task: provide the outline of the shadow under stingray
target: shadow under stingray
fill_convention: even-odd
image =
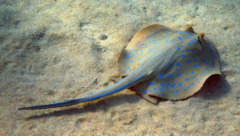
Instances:
[[[63,109],[40,115],[36,115],[26,118],[26,120],[30,120],[58,116],[63,116],[77,114],[83,114],[89,112],[94,112],[98,110],[106,110],[110,107],[111,107],[126,103],[136,103],[142,98],[137,95],[131,94],[124,94],[122,95],[115,95],[104,98],[96,102],[90,102],[86,104],[82,107],[78,108],[77,109],[75,105],[73,108],[69,107],[67,107]],[[206,81],[201,89],[195,94],[183,100],[187,100],[191,97],[201,97],[205,99],[217,99],[225,96],[230,91],[230,87],[226,80],[225,80],[223,76],[219,75],[214,75],[209,78]],[[162,102],[167,101],[166,99],[162,99],[160,97],[158,103]]]
[[[229,93],[231,89],[230,85],[228,84],[226,80],[223,76],[224,75],[212,75],[211,77],[206,80],[203,86],[193,97],[195,96],[199,97],[198,96],[203,98],[206,99],[218,99],[227,95],[227,93]]]

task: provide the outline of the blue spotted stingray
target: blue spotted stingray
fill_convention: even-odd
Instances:
[[[127,88],[130,88],[147,100],[153,103],[157,103],[157,97],[172,100],[177,100],[186,98],[191,96],[199,90],[200,90],[206,80],[212,75],[217,74],[221,74],[220,71],[219,59],[217,55],[217,52],[213,45],[206,40],[203,33],[196,34],[192,27],[188,27],[183,31],[174,30],[159,24],[155,24],[146,27],[139,31],[132,39],[126,48],[123,49],[118,61],[119,65],[119,73],[122,78],[120,81],[100,91],[75,99],[68,100],[61,102],[18,108],[21,110],[30,110],[51,108],[67,106],[98,99],[123,90]]]

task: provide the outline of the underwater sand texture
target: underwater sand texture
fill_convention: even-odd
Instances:
[[[220,135],[237,136],[240,132],[240,90],[239,84],[240,76],[240,6],[240,1],[227,2],[222,0],[218,1],[193,1],[187,0],[179,1],[175,0],[165,1],[97,1],[64,0],[52,1],[15,1],[7,0],[0,2],[0,108],[0,135],[110,135],[158,135],[162,136],[209,135],[216,136]],[[222,76],[215,76],[210,78],[199,92],[186,100],[175,101],[161,100],[157,105],[151,104],[129,90],[126,90],[103,99],[92,102],[80,104],[74,106],[47,110],[25,111],[18,111],[17,108],[27,105],[32,105],[55,102],[83,96],[100,90],[114,83],[107,79],[117,74],[117,61],[122,49],[140,29],[151,24],[161,24],[177,30],[183,30],[188,25],[192,25],[197,34],[202,32],[216,47],[220,55],[220,62],[222,69]]]

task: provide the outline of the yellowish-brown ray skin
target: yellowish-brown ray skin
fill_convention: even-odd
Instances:
[[[127,55],[124,53],[127,53],[127,50],[131,50],[135,45],[136,47],[137,42],[141,41],[141,40],[146,38],[146,35],[150,35],[152,33],[149,31],[154,30],[168,29],[170,29],[162,25],[156,24],[152,24],[154,25],[150,25],[146,27],[145,27],[135,34],[135,35],[129,43],[126,48],[122,49],[122,51],[118,60],[118,65],[119,69],[121,67],[123,62],[122,61],[122,56],[123,56]],[[130,73],[128,72],[124,74],[123,73],[119,73],[120,76],[123,77],[127,76]],[[134,71],[135,69],[136,68],[138,64],[137,63],[135,63],[133,64],[132,65]]]
[[[127,49],[131,49],[135,46],[136,46],[137,43],[146,37],[146,35],[150,35],[152,33],[150,32],[156,30],[169,29],[168,27],[161,25],[157,24],[153,24],[151,25],[150,25],[142,29],[138,32],[137,32],[130,42],[126,48]]]
[[[201,82],[200,82],[194,86],[194,88],[190,91],[178,94],[178,97],[173,97],[173,94],[170,93],[164,96],[162,94],[158,95],[157,95],[153,93],[149,93],[149,92],[146,94],[145,95],[150,96],[155,96],[171,100],[175,100],[184,99],[191,96],[195,93],[200,90],[206,80],[212,75],[217,74],[221,74],[220,72],[220,68],[218,60],[218,56],[217,55],[214,63],[216,68],[214,72],[210,73],[208,72],[201,77]],[[172,30],[162,25],[157,24],[153,24],[153,25],[148,26],[139,31],[132,39],[126,48],[127,49],[123,49],[123,51],[122,56],[126,50],[130,50],[135,46],[136,46],[139,41],[146,38],[146,36],[151,34],[151,31],[158,30],[158,31],[163,30]],[[205,43],[204,35],[203,33],[199,33],[196,37],[197,38],[199,42],[198,44],[201,44],[201,46],[206,46],[204,45]],[[184,33],[185,32],[187,31],[191,33],[196,34],[191,26],[189,26],[185,29]],[[157,101],[158,100],[154,97],[148,97],[147,100],[153,103],[156,103]],[[135,87],[146,87],[148,85],[143,83],[141,84],[143,85],[135,85]],[[120,73],[120,75],[124,77],[124,76],[129,75]],[[201,70],[197,72],[198,76],[202,71]],[[137,66],[137,64],[134,64],[134,70]],[[144,95],[140,92],[135,91],[138,93],[140,93],[140,95]],[[121,66],[121,62],[120,60],[119,62],[119,66]],[[121,59],[121,55],[119,59],[119,60]],[[134,87],[132,87],[133,91],[135,89],[133,89]]]

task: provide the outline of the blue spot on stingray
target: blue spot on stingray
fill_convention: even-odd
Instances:
[[[149,82],[148,85],[154,85],[154,83],[153,82]]]
[[[163,91],[163,88],[161,88],[160,91]]]
[[[156,41],[156,39],[151,40],[154,41]]]
[[[194,85],[194,83],[191,84]]]
[[[194,43],[194,40],[191,40],[192,43]]]
[[[171,87],[174,88],[176,86],[175,82]]]
[[[140,53],[143,53],[143,51],[140,51]]]
[[[170,74],[169,73],[169,77],[172,77],[174,75]]]
[[[182,86],[182,83],[179,83],[179,86]]]
[[[189,50],[186,51],[189,52]]]
[[[166,33],[169,34],[169,32]]]
[[[182,55],[182,58],[185,58],[186,56],[187,55]]]
[[[117,70],[120,71],[120,69]]]
[[[195,52],[194,48],[193,50],[192,48],[192,52]]]
[[[148,43],[152,42],[150,41],[149,39]]]
[[[194,58],[194,62],[198,61],[196,60],[198,59]]]
[[[171,41],[171,43],[174,43],[174,41]]]
[[[161,83],[161,86],[165,86],[165,84],[163,83]]]
[[[167,90],[169,90],[169,87],[166,87]]]
[[[146,98],[148,98],[147,94],[145,97]]]
[[[180,52],[181,48],[180,47],[177,48]]]
[[[148,53],[152,51],[153,50],[148,49],[150,50],[147,51]]]
[[[185,90],[186,91],[187,91],[186,87]]]
[[[147,91],[145,90],[144,89],[143,94],[146,94]]]
[[[156,88],[152,89],[154,90],[158,89]]]
[[[194,74],[194,71],[190,72],[193,74]]]
[[[176,69],[176,71],[179,71],[179,69]]]
[[[181,65],[180,61],[178,64],[177,62],[177,66],[180,66]]]
[[[189,43],[187,44],[191,46],[192,44],[193,43]]]
[[[180,36],[178,37],[181,42],[182,38],[182,37]]]
[[[185,81],[188,81],[190,79],[186,78],[185,77]]]
[[[124,61],[124,63],[127,63],[127,61]]]
[[[188,64],[191,63],[191,60],[188,60],[187,62]]]
[[[145,45],[145,43],[141,44],[144,45]]]
[[[130,62],[131,63],[133,63],[132,59]]]
[[[204,62],[207,62],[206,58],[205,60],[204,58]]]
[[[182,75],[179,73],[178,76],[179,77]]]
[[[145,46],[146,49],[148,46]]]
[[[174,89],[173,92],[174,93],[175,93]]]
[[[124,70],[123,73],[126,73]]]
[[[169,66],[173,65],[171,64],[173,63],[169,63]]]
[[[205,56],[208,57],[207,53]]]
[[[176,90],[176,93],[179,93],[179,90]]]
[[[184,47],[184,45],[181,45],[181,47]]]
[[[183,34],[183,32],[179,32],[179,34]]]
[[[148,89],[149,92],[152,92],[152,90]]]
[[[195,41],[198,39],[194,38]]]
[[[126,64],[124,64],[124,67],[126,67]]]
[[[131,71],[131,69],[128,70]]]
[[[194,65],[195,68],[198,68],[198,65]]]
[[[186,33],[189,33],[187,30]]]
[[[160,78],[163,79],[165,77],[162,75],[160,75]]]
[[[187,36],[187,38],[190,38],[190,36]]]
[[[127,68],[130,69],[130,67]]]
[[[135,55],[136,54],[132,54],[133,58]]]

